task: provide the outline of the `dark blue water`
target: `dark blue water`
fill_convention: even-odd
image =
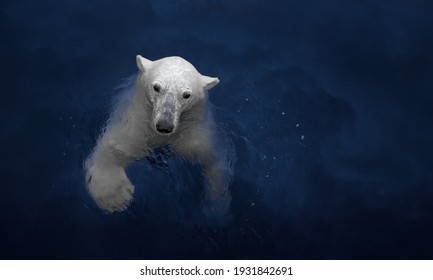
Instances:
[[[431,1],[247,1],[150,1],[27,1],[1,1],[0,25],[1,135],[0,257],[4,259],[94,259],[190,259],[194,258],[267,259],[433,259],[433,126],[433,22]],[[193,63],[202,74],[219,77],[221,83],[210,92],[215,118],[220,125],[222,144],[232,152],[232,222],[222,228],[206,224],[199,212],[204,183],[199,167],[163,151],[138,162],[127,171],[136,188],[133,204],[126,212],[108,215],[99,210],[86,192],[82,166],[109,114],[111,101],[123,79],[136,72],[135,54],[152,59],[178,54]]]

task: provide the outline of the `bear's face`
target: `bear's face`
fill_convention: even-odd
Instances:
[[[139,82],[143,84],[146,97],[153,109],[152,115],[153,127],[158,133],[167,135],[173,133],[178,127],[180,116],[184,111],[188,111],[194,104],[203,99],[207,91],[220,81],[216,78],[212,78],[202,75],[187,61],[179,57],[168,57],[153,62],[137,55],[137,64],[142,73]]]

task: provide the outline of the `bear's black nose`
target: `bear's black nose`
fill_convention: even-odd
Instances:
[[[171,124],[163,122],[158,122],[156,125],[156,127],[157,131],[164,134],[168,134],[172,132],[173,132],[174,126],[174,124]]]

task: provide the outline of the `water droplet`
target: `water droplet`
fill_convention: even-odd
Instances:
[[[254,207],[255,205],[255,203],[253,201],[251,204],[251,207]]]
[[[283,115],[285,115],[285,112],[280,113]]]
[[[301,137],[301,140],[304,140],[305,138],[305,136],[303,134]]]
[[[299,127],[300,126],[299,122],[297,125],[296,123],[296,127]]]

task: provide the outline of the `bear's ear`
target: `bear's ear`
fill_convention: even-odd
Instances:
[[[219,83],[219,79],[218,78],[214,78],[202,75],[201,74],[201,79],[202,85],[205,90],[209,90],[215,86]]]
[[[148,68],[149,69],[152,63],[152,61],[145,58],[140,55],[137,55],[136,58],[137,67],[139,68],[141,72],[145,72]]]

